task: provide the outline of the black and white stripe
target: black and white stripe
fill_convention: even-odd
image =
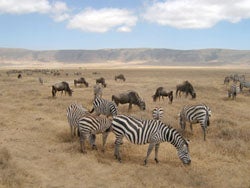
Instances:
[[[169,126],[158,120],[140,120],[136,118],[124,115],[119,115],[114,117],[112,123],[112,130],[116,136],[115,145],[115,150],[114,155],[120,162],[121,160],[119,148],[122,143],[123,137],[125,137],[134,144],[145,144],[149,143],[149,145],[146,158],[145,158],[144,163],[146,166],[149,155],[155,147],[155,160],[158,164],[158,150],[161,142],[165,142],[165,141],[169,142],[175,146],[178,152],[178,155],[184,164],[189,164],[191,161],[189,154],[188,146],[188,142],[173,128]]]
[[[80,118],[88,114],[89,114],[88,110],[83,107],[83,106],[79,104],[74,103],[70,105],[67,108],[67,117],[68,121],[71,131],[71,135],[72,137],[76,135],[76,130],[78,127],[78,125]]]
[[[93,104],[93,108],[90,112],[90,113],[94,113],[92,112],[95,111],[96,115],[100,116],[98,115],[102,114],[108,116],[106,117],[111,116],[116,116],[118,112],[118,108],[116,104],[114,102],[110,101],[107,100],[99,97],[96,97],[94,100]]]
[[[234,84],[232,85],[231,86],[228,90],[228,97],[231,98],[232,96],[232,99],[236,99],[236,95],[239,93],[240,93],[240,87],[238,85]]]
[[[163,116],[163,114],[164,112],[162,107],[155,107],[152,111],[152,115],[153,119],[157,120],[161,120]]]
[[[204,104],[200,104],[196,105],[190,105],[184,106],[180,113],[180,124],[182,129],[185,130],[186,122],[189,122],[191,131],[192,131],[192,124],[196,123],[200,123],[201,126],[204,134],[204,141],[206,138],[206,130],[208,125],[209,127],[209,118],[211,115],[211,111],[209,107]]]
[[[94,135],[101,133],[102,133],[103,139],[103,150],[104,152],[105,145],[109,132],[110,132],[111,120],[105,117],[95,116],[89,115],[81,118],[79,122],[79,126],[80,142],[81,149],[83,153],[86,153],[85,145],[85,141],[88,137],[91,147],[94,149],[96,149],[95,140],[96,136]]]

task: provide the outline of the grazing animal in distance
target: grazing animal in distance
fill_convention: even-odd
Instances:
[[[64,81],[63,82],[57,83],[53,85],[52,86],[52,96],[55,97],[57,92],[57,91],[61,91],[61,95],[62,94],[64,90],[65,94],[68,93],[69,96],[73,96],[72,95],[73,90],[71,90],[68,83]]]
[[[17,78],[20,79],[22,78],[22,74],[18,74]]]
[[[164,101],[164,97],[168,97],[169,99],[170,104],[172,104],[173,98],[173,91],[171,91],[167,92],[163,87],[158,87],[156,90],[155,94],[151,97],[153,97],[153,100],[155,103],[158,97],[159,101],[161,96]]]
[[[132,104],[136,105],[141,109],[139,110],[144,110],[146,109],[146,105],[142,98],[140,97],[139,96],[137,92],[133,91],[129,90],[131,91],[128,91],[124,93],[119,94],[118,96],[114,95],[112,95],[112,101],[114,101],[118,107],[119,104],[124,104],[129,103],[129,107],[128,109],[129,111],[132,107]]]
[[[41,85],[43,85],[44,82],[42,78],[40,77],[39,76],[38,80]]]
[[[92,148],[93,149],[97,149],[95,142],[96,136],[96,134],[102,133],[103,141],[103,146],[102,150],[104,153],[106,141],[109,133],[111,129],[111,120],[105,117],[101,117],[97,116],[87,115],[88,116],[83,116],[79,121],[79,129],[80,143],[81,149],[83,153],[86,153],[85,145],[85,141],[88,137]]]
[[[83,106],[79,104],[73,103],[74,104],[70,104],[67,108],[66,113],[67,111],[67,118],[71,131],[71,137],[76,136],[76,129],[78,129],[79,120],[83,117],[90,114],[87,109],[83,107]]]
[[[240,90],[243,91],[244,86],[245,88],[249,88],[250,90],[250,82],[243,81],[245,82],[240,82]]]
[[[183,83],[176,86],[176,98],[179,94],[180,97],[181,93],[182,92],[186,93],[186,97],[187,97],[189,93],[192,97],[192,99],[196,98],[196,94],[193,87],[191,83],[187,81],[184,81]]]
[[[230,77],[228,76],[227,75],[224,79],[224,84],[227,84],[228,85],[230,81]]]
[[[94,87],[94,98],[98,97],[102,98],[102,96],[103,86],[100,84],[96,84]]]
[[[240,94],[240,86],[239,86],[235,84],[231,85],[231,86],[228,90],[228,97],[231,98],[231,96],[233,100],[236,99],[236,96],[239,92]]]
[[[115,76],[115,81],[119,80],[126,81],[125,76],[122,74],[118,74],[120,75]]]
[[[196,123],[200,123],[201,127],[203,131],[204,137],[204,142],[206,139],[206,130],[210,123],[209,119],[211,115],[211,111],[209,107],[204,104],[199,104],[197,105],[190,105],[184,106],[179,115],[179,119],[180,125],[183,131],[184,131],[186,126],[186,122],[189,122],[191,131],[193,130],[192,128],[192,124]]]
[[[157,120],[161,120],[163,116],[163,114],[164,112],[162,107],[155,107],[152,111],[152,115],[153,119]]]
[[[85,78],[82,77],[76,80],[74,80],[74,85],[76,88],[77,84],[84,84],[87,88],[89,86],[88,82],[86,82]]]
[[[158,157],[158,152],[160,143],[165,142],[169,142],[176,147],[180,160],[185,164],[190,164],[191,160],[189,154],[188,143],[177,130],[167,125],[161,121],[157,120],[140,120],[134,117],[123,115],[119,115],[114,117],[112,123],[112,130],[116,137],[115,142],[115,149],[114,154],[117,160],[121,162],[121,158],[119,150],[121,144],[123,144],[123,139],[124,137],[132,143],[140,145],[149,143],[149,145],[146,157],[144,161],[144,165],[147,165],[148,158],[154,148],[155,148],[155,160],[157,164],[159,162]]]
[[[99,97],[96,97],[93,102],[93,109],[89,112],[92,113],[95,111],[95,112],[98,117],[101,113],[102,114],[108,117],[109,116],[113,116],[113,117],[117,115],[118,111],[117,105],[114,102],[110,101],[107,100]]]
[[[105,79],[102,77],[97,79],[96,80],[96,84],[100,83],[101,84],[105,87],[108,85],[105,83]]]

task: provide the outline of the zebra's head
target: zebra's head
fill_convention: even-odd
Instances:
[[[189,164],[191,163],[191,159],[189,155],[188,141],[184,140],[184,142],[182,146],[178,148],[178,155],[180,159],[183,163],[184,164]]]

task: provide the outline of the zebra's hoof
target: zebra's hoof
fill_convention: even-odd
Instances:
[[[147,164],[147,160],[144,160],[144,166],[148,165]]]
[[[157,158],[156,159],[155,157],[155,161],[158,165],[159,161]]]

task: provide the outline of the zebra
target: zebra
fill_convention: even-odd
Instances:
[[[130,116],[123,115],[119,115],[114,117],[112,123],[112,130],[116,137],[115,144],[115,149],[114,154],[117,160],[121,162],[121,159],[119,149],[120,146],[123,142],[124,135],[131,143],[140,145],[149,143],[149,145],[146,157],[144,161],[144,165],[147,165],[148,158],[152,151],[155,146],[155,160],[157,164],[159,162],[158,157],[158,153],[159,147],[161,142],[165,142],[165,141],[169,142],[175,146],[178,152],[178,155],[181,161],[185,164],[190,164],[191,160],[189,154],[188,141],[183,138],[181,134],[177,132],[177,130],[165,124],[161,121],[157,120],[140,120],[134,117]]]
[[[103,86],[101,84],[97,84],[93,87],[94,91],[94,98],[99,97],[101,98],[102,96],[103,91],[102,93],[103,90]]]
[[[211,109],[207,106],[204,104],[200,104],[196,105],[190,105],[184,106],[179,115],[179,121],[181,128],[183,131],[185,130],[186,122],[189,122],[191,131],[193,130],[192,128],[192,124],[196,123],[200,123],[201,126],[203,131],[204,137],[204,142],[206,139],[206,130],[210,123],[209,118],[211,115]]]
[[[92,149],[97,149],[95,142],[96,134],[102,133],[103,145],[102,151],[104,152],[105,150],[105,146],[108,135],[111,129],[111,120],[105,117],[96,116],[90,115],[86,115],[88,116],[83,116],[79,121],[79,128],[80,144],[81,150],[83,153],[87,153],[86,150],[85,146],[85,142],[86,138],[89,138],[90,146],[91,144]]]
[[[93,102],[93,107],[91,111],[89,112],[92,113],[95,111],[96,115],[100,116],[98,115],[102,114],[107,116],[107,117],[111,115],[112,116],[116,116],[118,112],[118,108],[116,104],[114,102],[110,101],[107,100],[99,97],[96,97]]]
[[[78,125],[80,118],[84,116],[89,114],[88,110],[83,107],[83,106],[79,104],[73,103],[68,106],[66,112],[67,112],[66,116],[67,114],[67,118],[71,131],[71,135],[72,137],[76,135],[76,130],[78,127]]]
[[[231,85],[231,86],[228,90],[228,98],[231,98],[231,96],[233,100],[236,99],[236,95],[240,92],[240,86],[239,86],[235,84]]]
[[[164,112],[162,107],[155,107],[152,111],[152,115],[153,119],[157,120],[161,120],[163,116],[163,114]]]

